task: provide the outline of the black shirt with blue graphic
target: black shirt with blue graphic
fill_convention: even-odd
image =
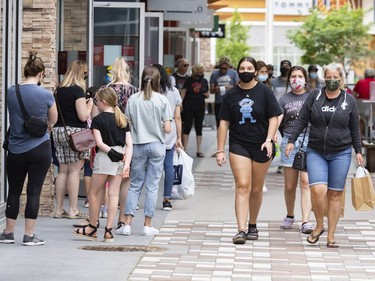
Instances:
[[[246,147],[260,146],[264,143],[267,137],[269,121],[270,118],[278,116],[282,113],[278,103],[271,89],[262,83],[258,83],[251,89],[247,90],[241,89],[238,85],[228,90],[226,95],[223,97],[223,101],[219,116],[219,120],[226,120],[230,122],[229,131],[229,144],[236,143]]]

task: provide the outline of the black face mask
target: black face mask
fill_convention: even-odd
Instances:
[[[283,67],[280,69],[281,75],[281,76],[286,77],[288,73],[289,69],[288,67]]]
[[[240,79],[243,83],[247,83],[251,82],[254,78],[255,74],[255,72],[241,72],[243,73],[238,73]]]
[[[195,75],[196,80],[199,80],[203,78],[205,76],[203,75]]]

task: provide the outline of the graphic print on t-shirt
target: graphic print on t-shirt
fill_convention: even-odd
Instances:
[[[200,82],[193,82],[192,85],[193,90],[194,94],[199,94],[200,92],[201,86],[202,88],[202,83]]]
[[[256,121],[253,117],[251,113],[253,110],[252,106],[254,103],[254,101],[249,98],[243,98],[239,103],[240,107],[241,105],[240,111],[242,114],[242,120],[238,122],[240,123],[238,124],[243,124],[245,123],[245,119],[249,118],[251,123],[256,123]]]

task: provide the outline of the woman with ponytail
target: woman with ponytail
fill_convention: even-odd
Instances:
[[[90,200],[89,209],[89,225],[87,226],[78,228],[73,231],[75,235],[86,239],[93,240],[97,240],[97,223],[99,211],[102,201],[102,194],[101,189],[103,189],[107,180],[109,184],[109,201],[107,222],[104,235],[104,242],[113,242],[112,227],[117,211],[119,196],[119,192],[122,178],[128,178],[131,158],[133,149],[131,136],[125,116],[121,111],[117,104],[117,93],[111,88],[107,87],[99,90],[94,98],[94,102],[98,108],[100,114],[93,118],[91,128],[92,128],[95,140],[99,149],[95,156],[92,178],[90,182],[89,195]]]
[[[159,183],[163,170],[163,163],[166,151],[165,140],[165,135],[171,131],[171,126],[172,114],[169,101],[164,95],[160,94],[160,74],[157,68],[150,66],[143,70],[141,86],[141,92],[133,95],[129,98],[125,113],[130,125],[134,146],[134,151],[132,161],[131,183],[129,188],[125,212],[125,218],[124,235],[130,235],[130,227],[142,189],[144,184],[146,189],[144,211],[145,219],[144,224],[143,235],[156,235],[160,232],[151,225],[151,220],[153,216],[157,199]]]
[[[47,130],[42,136],[34,136],[24,129],[24,117],[16,93],[16,85],[9,87],[7,93],[6,102],[8,107],[9,117],[9,141],[8,154],[6,158],[6,169],[9,186],[6,208],[6,226],[4,231],[0,235],[0,243],[4,243],[11,244],[15,243],[14,232],[19,211],[20,203],[20,198],[26,177],[28,177],[26,190],[27,198],[25,210],[25,230],[23,238],[23,245],[28,246],[44,245],[44,240],[37,238],[34,232],[35,223],[38,216],[40,196],[44,180],[51,164],[51,147],[50,134]],[[52,93],[40,86],[45,74],[45,67],[42,60],[36,56],[36,51],[30,51],[28,60],[24,68],[24,81],[18,85],[21,98],[28,114],[46,121],[51,129],[57,120],[57,111],[55,102]]]

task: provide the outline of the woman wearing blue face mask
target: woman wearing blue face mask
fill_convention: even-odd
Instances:
[[[285,149],[288,143],[288,140],[293,129],[296,121],[299,117],[299,112],[308,95],[306,88],[307,74],[304,68],[300,66],[293,66],[288,73],[287,84],[292,90],[280,97],[279,104],[283,113],[283,114],[279,116],[279,121],[283,120],[284,124],[283,129],[283,138],[281,144],[281,166],[283,166],[284,173],[284,195],[287,213],[287,214],[280,226],[281,229],[291,229],[294,222],[295,222],[294,211],[297,185],[299,178],[301,193],[301,203],[302,221],[301,232],[305,234],[310,234],[313,229],[313,225],[309,222],[309,218],[311,211],[311,203],[310,190],[308,184],[308,177],[306,172],[302,172],[292,168],[293,160],[295,155],[301,148],[305,151],[308,141],[308,130],[305,136],[305,130],[300,134],[296,140],[294,149],[288,158],[285,154]]]
[[[318,76],[318,69],[316,65],[310,65],[308,68],[308,72],[307,85],[306,87],[309,92],[314,89],[321,89],[323,86],[324,88],[324,81],[320,80]]]
[[[263,83],[264,84],[268,86],[272,89],[271,79],[269,78],[268,71],[269,70],[267,64],[264,62],[259,60],[258,62],[257,60],[257,79]]]

